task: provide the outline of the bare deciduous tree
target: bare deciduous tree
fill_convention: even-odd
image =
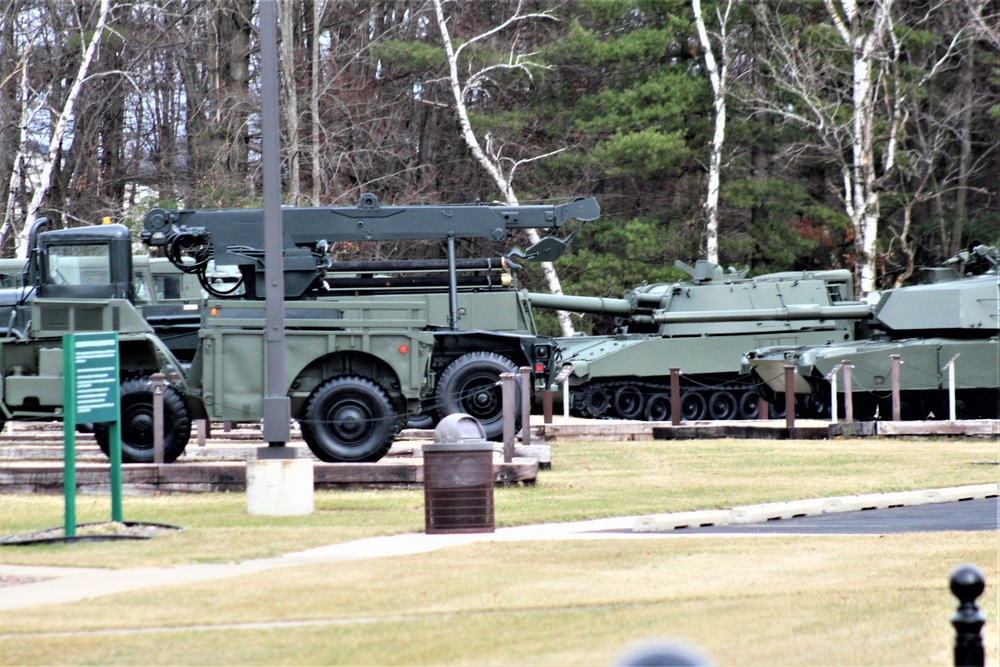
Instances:
[[[514,179],[517,169],[527,163],[543,159],[565,149],[559,149],[540,155],[517,160],[503,155],[504,146],[494,146],[491,136],[487,134],[481,142],[472,127],[466,100],[471,95],[483,92],[483,88],[491,82],[491,77],[502,71],[517,71],[531,78],[533,69],[542,68],[540,64],[531,60],[534,54],[518,52],[516,36],[510,46],[508,60],[470,70],[463,81],[459,74],[459,61],[465,48],[488,39],[495,35],[526,21],[539,20],[556,20],[550,13],[521,13],[522,3],[518,2],[512,15],[499,25],[470,38],[455,49],[448,27],[441,0],[432,0],[437,22],[442,38],[448,62],[448,84],[453,97],[457,116],[463,138],[477,161],[490,176],[504,197],[507,204],[515,205],[519,202],[514,189]],[[542,268],[549,290],[555,294],[563,294],[557,272],[551,262],[541,262]],[[563,335],[570,336],[575,332],[568,312],[557,311]],[[533,244],[539,240],[538,231],[531,229],[527,233]]]

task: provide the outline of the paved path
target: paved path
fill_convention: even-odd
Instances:
[[[58,604],[136,590],[201,582],[308,564],[367,559],[423,553],[447,547],[477,542],[570,539],[582,540],[611,539],[660,539],[704,535],[701,531],[671,530],[650,531],[650,526],[670,524],[669,517],[681,516],[698,526],[699,519],[715,521],[720,512],[733,516],[754,516],[758,508],[793,505],[787,502],[721,511],[689,512],[653,517],[620,517],[586,521],[501,528],[492,533],[426,535],[422,533],[379,537],[320,547],[271,558],[232,563],[194,564],[168,567],[113,570],[89,568],[66,568],[0,565],[0,575],[18,578],[41,579],[30,583],[0,588],[0,612],[52,604]],[[910,505],[941,504],[943,499],[957,496],[987,498],[996,506],[1000,484],[916,492]],[[817,514],[842,511],[830,509],[832,499],[818,499],[811,501],[795,501],[794,507],[797,512],[808,511],[810,504]],[[870,504],[870,498],[897,500],[904,494],[874,494],[854,497],[865,500],[859,505]],[[942,524],[938,529],[956,529],[953,522]],[[963,504],[946,501],[942,506]],[[855,515],[872,514],[868,512],[850,512]]]

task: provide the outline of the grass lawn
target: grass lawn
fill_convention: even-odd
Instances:
[[[111,596],[70,604],[21,610],[0,616],[0,664],[499,664],[610,665],[632,642],[668,637],[695,644],[722,665],[951,664],[953,598],[947,588],[948,573],[959,563],[974,562],[984,571],[988,587],[980,602],[986,617],[988,664],[998,665],[1000,541],[996,532],[847,536],[688,536],[659,539],[506,543],[489,541],[412,556],[296,567],[232,579]],[[497,489],[497,525],[513,525],[733,506],[758,502],[996,482],[1000,442],[955,439],[935,441],[716,441],[553,444],[553,470],[541,472],[537,487]],[[315,513],[308,517],[248,517],[243,494],[125,498],[125,519],[183,524],[186,532],[148,541],[0,548],[0,562],[115,567],[246,559],[370,536],[423,530],[423,497],[418,491],[317,492]],[[0,496],[0,533],[7,535],[61,524],[62,497]],[[79,521],[102,520],[108,517],[105,498],[78,498]]]

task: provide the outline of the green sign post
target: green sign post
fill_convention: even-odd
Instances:
[[[63,335],[64,423],[64,451],[65,533],[67,537],[75,536],[76,528],[75,504],[76,484],[75,434],[77,423],[109,422],[111,506],[112,521],[122,522],[121,488],[122,484],[118,332],[102,332]]]

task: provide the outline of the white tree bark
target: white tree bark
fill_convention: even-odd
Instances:
[[[467,46],[487,38],[516,23],[537,18],[553,19],[546,13],[521,14],[519,2],[513,16],[500,25],[463,43],[458,49],[454,48],[442,6],[442,0],[432,0],[438,25],[446,53],[449,72],[448,81],[455,103],[456,112],[463,138],[478,162],[489,174],[509,205],[518,205],[518,200],[513,185],[513,176],[519,166],[528,162],[541,159],[558,151],[525,160],[507,162],[510,166],[505,174],[501,166],[505,161],[500,156],[500,151],[490,152],[484,149],[471,125],[465,96],[487,79],[490,72],[500,69],[519,69],[530,75],[531,64],[523,55],[512,56],[510,62],[491,65],[471,74],[463,86],[458,69],[459,53]],[[551,262],[542,262],[541,266],[549,290],[554,294],[563,294],[556,269]],[[572,336],[575,331],[568,312],[556,311],[563,336]],[[527,229],[528,236],[533,244],[541,238],[535,229]]]
[[[68,123],[73,116],[75,104],[105,30],[110,7],[110,0],[101,0],[99,17],[89,43],[82,42],[85,46],[78,70],[68,93],[65,102],[53,128],[48,147],[47,158],[41,173],[38,187],[35,191],[29,204],[23,228],[18,233],[17,244],[17,256],[21,258],[27,257],[27,236],[50,186],[52,172],[59,153],[58,148],[65,136]]]
[[[287,151],[287,166],[289,171],[287,189],[287,204],[294,206],[299,205],[301,192],[300,183],[300,164],[301,144],[299,134],[299,121],[297,83],[295,68],[295,19],[298,2],[294,0],[279,0],[278,5],[280,9],[280,35],[282,55],[281,62],[282,66],[284,101],[285,143]]]
[[[721,175],[721,163],[725,137],[727,81],[729,58],[727,36],[727,26],[733,0],[727,1],[724,15],[719,15],[720,30],[719,34],[720,54],[719,62],[717,62],[705,23],[700,0],[691,0],[700,42],[705,52],[705,64],[713,91],[713,105],[715,114],[713,138],[710,155],[708,175],[708,186],[705,205],[706,223],[706,257],[710,261],[718,264],[718,205]]]
[[[33,117],[40,107],[31,104],[28,82],[28,62],[30,58],[31,47],[29,47],[22,60],[19,92],[21,103],[21,111],[18,149],[12,164],[11,176],[6,199],[5,218],[0,229],[0,240],[5,239],[16,229],[15,218],[16,213],[14,209],[18,184],[17,177],[21,172],[25,161],[25,150],[28,144],[28,129]]]
[[[869,12],[862,13],[856,0],[823,0],[840,37],[851,52],[853,62],[852,73],[853,131],[851,137],[852,159],[850,167],[850,187],[845,189],[845,203],[855,231],[855,244],[860,263],[860,290],[865,295],[876,288],[876,241],[880,208],[879,196],[876,187],[876,158],[874,140],[874,128],[877,121],[875,103],[873,69],[879,56],[877,52],[886,38],[890,23],[890,13],[894,0],[876,0],[874,16],[869,17]],[[887,162],[893,160],[893,151],[889,150],[886,157]]]
[[[310,106],[311,136],[311,146],[312,184],[311,201],[313,206],[320,206],[321,176],[320,152],[319,87],[320,50],[319,30],[324,8],[324,0],[313,0],[313,28],[314,32],[311,42],[311,57]]]

